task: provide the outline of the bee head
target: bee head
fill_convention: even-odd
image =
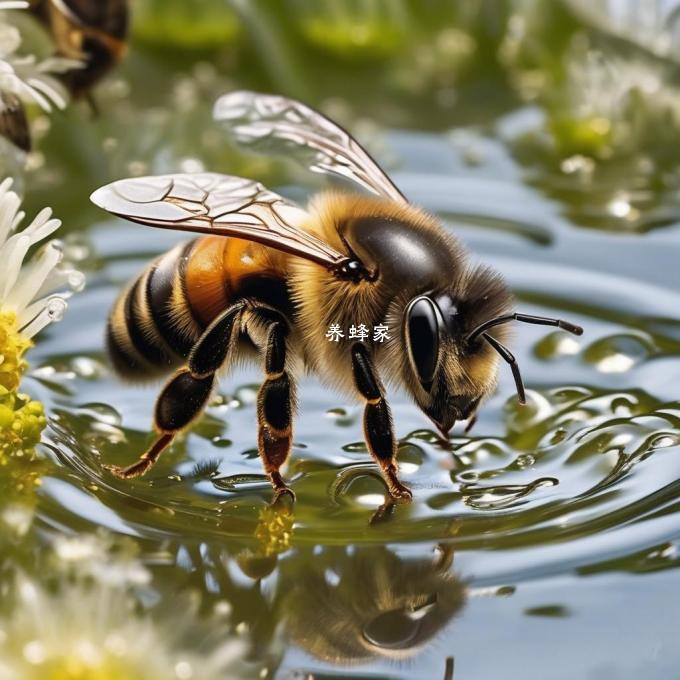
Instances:
[[[537,324],[557,326],[578,335],[582,333],[582,328],[557,319],[538,317],[511,312],[512,298],[506,285],[499,275],[487,268],[468,270],[462,278],[443,290],[425,293],[412,298],[405,307],[403,329],[407,359],[406,380],[418,405],[445,437],[457,420],[467,420],[474,416],[479,405],[495,386],[499,358],[508,363],[512,370],[520,403],[525,403],[524,389],[516,359],[503,344],[507,332],[507,323],[514,320]]]

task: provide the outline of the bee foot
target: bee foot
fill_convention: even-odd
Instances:
[[[391,499],[397,502],[409,502],[413,499],[413,494],[409,488],[398,482],[390,487],[389,491]]]
[[[410,489],[401,483],[397,475],[396,467],[392,464],[388,465],[383,470],[391,499],[398,502],[410,502],[412,499],[412,493]]]
[[[296,496],[294,492],[291,488],[287,486],[283,486],[275,489],[273,500],[271,505],[274,506],[281,504],[285,497],[290,503],[295,503],[296,499]]]
[[[114,476],[121,479],[132,479],[143,475],[147,471],[150,466],[147,461],[141,461],[127,467],[122,467],[114,465],[104,465],[103,467]]]

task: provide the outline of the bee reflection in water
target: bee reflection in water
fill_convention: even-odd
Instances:
[[[453,550],[447,546],[440,546],[417,559],[405,559],[383,546],[309,548],[289,550],[293,524],[292,509],[277,505],[268,507],[262,514],[255,532],[258,543],[257,548],[241,551],[236,561],[244,575],[258,582],[270,575],[278,566],[276,591],[270,612],[248,606],[247,612],[258,610],[258,621],[250,622],[255,644],[262,652],[264,628],[272,632],[275,627],[274,621],[283,620],[287,639],[309,655],[326,663],[346,666],[386,658],[398,661],[417,655],[466,604],[466,587],[452,570]],[[285,551],[286,557],[277,556]]]
[[[330,666],[347,667],[386,660],[397,663],[413,658],[426,651],[455,616],[461,614],[469,597],[512,594],[513,588],[471,588],[453,570],[454,549],[446,544],[418,548],[418,557],[400,555],[386,546],[296,546],[294,539],[294,515],[290,504],[276,504],[262,509],[254,534],[255,541],[235,555],[229,555],[222,544],[205,544],[193,548],[183,547],[178,562],[189,575],[188,587],[204,592],[207,608],[228,601],[232,620],[247,632],[250,658],[259,660],[266,659],[270,677],[284,671],[307,678],[307,670],[286,665],[298,663],[293,657],[285,658],[284,651],[293,645],[312,658]],[[453,657],[445,658],[454,650],[441,648],[441,678],[453,678]]]
[[[403,559],[385,547],[362,547],[354,550],[342,549],[323,553],[305,563],[285,598],[286,629],[291,641],[313,656],[328,663],[344,665],[369,662],[381,657],[398,660],[415,656],[466,604],[466,590],[464,584],[449,568],[453,554],[446,550],[439,559],[433,554],[422,560]]]

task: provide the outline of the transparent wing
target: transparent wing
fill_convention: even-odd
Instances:
[[[307,105],[281,96],[260,94],[247,91],[238,91],[223,96],[216,102],[213,115],[217,121],[227,121],[239,143],[257,148],[264,148],[273,140],[281,141],[291,146],[301,147],[311,152],[307,160],[308,167],[314,172],[337,175],[353,181],[372,193],[400,202],[407,202],[405,197],[360,144],[344,129]]]
[[[298,227],[307,215],[304,211],[257,182],[242,178],[212,173],[182,174],[126,179],[114,182],[99,189],[92,194],[91,199],[95,204],[113,214],[141,224],[176,230],[228,236],[256,242],[313,261],[330,269],[341,269],[350,259]]]

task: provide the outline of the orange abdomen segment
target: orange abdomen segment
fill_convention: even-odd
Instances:
[[[185,271],[185,280],[187,296],[191,308],[194,314],[203,324],[208,325],[216,315],[229,306],[231,295],[228,278],[225,271],[224,264],[225,254],[230,238],[208,236],[196,240],[189,255]]]
[[[187,296],[193,312],[199,321],[207,325],[222,311],[248,292],[246,283],[261,280],[272,280],[283,283],[286,277],[284,257],[279,253],[259,244],[235,238],[219,236],[205,236],[195,241],[187,263],[185,277]]]

